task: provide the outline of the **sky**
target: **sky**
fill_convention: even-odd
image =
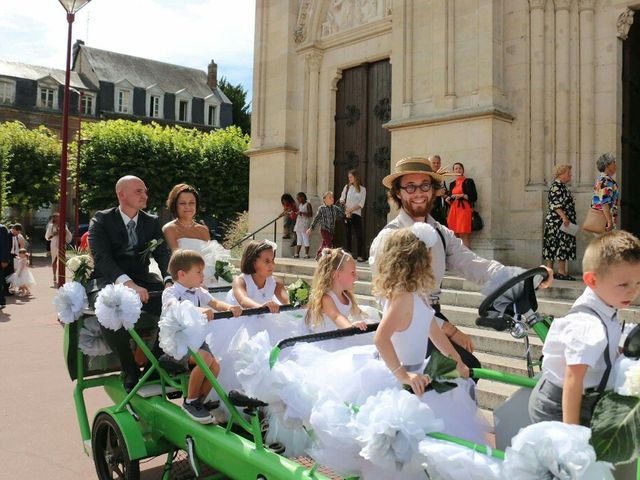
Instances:
[[[73,25],[72,43],[81,38],[87,46],[205,70],[212,59],[218,64],[218,78],[225,77],[232,84],[241,84],[248,92],[248,99],[252,97],[252,82],[255,0],[93,0],[77,13]],[[0,17],[0,59],[61,69],[65,69],[67,29],[66,12],[58,0],[4,0]]]

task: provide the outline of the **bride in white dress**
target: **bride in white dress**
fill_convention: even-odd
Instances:
[[[221,260],[228,261],[230,257],[230,251],[227,250],[215,240],[211,240],[209,230],[206,226],[195,221],[199,206],[199,198],[197,190],[192,186],[185,184],[178,184],[169,193],[166,204],[174,219],[163,226],[163,232],[167,246],[172,252],[178,249],[185,249],[197,251],[202,255],[205,261],[204,282],[205,287],[225,286],[230,284],[222,279],[216,277],[215,272],[216,261]],[[223,300],[225,294],[213,295]]]

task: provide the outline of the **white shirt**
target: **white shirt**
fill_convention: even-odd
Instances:
[[[554,320],[552,324],[543,347],[543,372],[546,378],[557,386],[562,386],[564,381],[566,365],[588,365],[584,379],[583,388],[589,388],[598,387],[605,371],[606,367],[604,355],[607,339],[601,320],[592,313],[578,312]],[[618,355],[618,347],[621,335],[621,328],[616,319],[616,309],[605,304],[594,291],[587,287],[573,306],[584,305],[596,311],[606,326],[608,333],[611,364],[613,365]]]
[[[340,199],[340,202],[345,204],[345,209],[351,209],[353,214],[362,216],[362,207],[364,207],[366,198],[366,189],[364,186],[360,186],[360,190],[359,193],[353,185],[347,184],[343,189]]]
[[[211,294],[205,289],[201,287],[189,289],[176,281],[171,287],[164,289],[162,296],[162,305],[163,309],[172,303],[187,300],[191,302],[198,307],[208,307],[213,298]]]
[[[24,237],[20,234],[16,234],[18,235],[12,235],[12,243],[11,254],[17,256],[19,252],[20,247],[20,243],[24,243]]]
[[[127,228],[129,221],[133,220],[137,228],[138,213],[132,218],[128,217],[119,207],[118,209],[123,221],[126,229]],[[126,274],[122,274],[116,279],[115,283],[117,284],[124,283],[132,279]],[[165,279],[165,282],[169,280]]]

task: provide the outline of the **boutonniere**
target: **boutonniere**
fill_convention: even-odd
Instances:
[[[163,238],[159,239],[152,239],[152,240],[148,242],[147,246],[141,253],[143,261],[146,262],[149,258],[152,253],[164,242]]]

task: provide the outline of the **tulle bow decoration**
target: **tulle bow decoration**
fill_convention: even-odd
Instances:
[[[73,282],[65,283],[58,291],[54,300],[59,320],[65,324],[73,323],[80,317],[83,309],[88,307],[88,302],[85,289],[81,283]]]
[[[501,480],[502,462],[487,455],[475,451],[467,447],[449,442],[427,437],[419,443],[419,450],[426,460],[422,465],[431,480],[457,480],[461,479],[470,480]]]
[[[590,428],[558,422],[541,422],[526,427],[513,437],[511,447],[506,448],[506,456],[503,466],[503,478],[526,480],[538,480],[543,478],[563,480],[608,480],[614,478],[611,472],[612,464],[596,461],[596,454],[589,442],[591,435]]]
[[[367,460],[378,466],[386,468],[394,467],[399,470],[413,459],[414,454],[418,454],[418,446],[428,432],[441,431],[444,427],[443,421],[435,417],[432,410],[416,396],[402,390],[386,389],[371,397],[361,406],[355,418],[355,427],[358,433],[357,439],[362,445],[360,455]]]
[[[121,328],[131,329],[139,319],[142,307],[142,303],[137,293],[132,289],[122,284],[110,284],[100,291],[96,300],[95,309],[95,313],[102,326],[115,331]]]
[[[426,245],[427,248],[432,248],[437,241],[438,235],[434,228],[430,225],[426,223],[422,222],[416,222],[410,227],[415,236]]]
[[[105,340],[100,325],[95,316],[91,316],[86,318],[81,329],[78,344],[78,346],[85,355],[94,356],[100,356],[108,354],[112,352]]]
[[[277,245],[275,242],[265,239],[263,241],[264,244],[270,245],[269,246],[274,252],[275,253],[277,249]]]
[[[187,300],[173,303],[163,310],[159,324],[159,345],[165,353],[177,360],[184,358],[188,353],[188,349],[197,350],[203,345],[206,332],[205,327],[207,323],[206,316],[192,303]]]

